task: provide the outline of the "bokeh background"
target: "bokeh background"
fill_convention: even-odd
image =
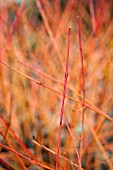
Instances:
[[[42,146],[45,146],[55,152],[57,148],[60,113],[62,102],[63,85],[65,74],[65,68],[67,49],[68,28],[71,26],[71,41],[69,61],[69,75],[67,85],[67,95],[70,97],[66,97],[64,113],[67,119],[79,152],[80,146],[80,141],[78,137],[82,133],[81,124],[81,116],[83,108],[81,104],[82,100],[82,71],[79,47],[78,31],[77,16],[80,16],[82,46],[84,62],[85,76],[85,86],[86,98],[85,102],[91,107],[85,108],[85,130],[84,145],[82,155],[82,167],[87,170],[105,170],[112,169],[113,165],[113,77],[113,0],[59,0],[5,0],[0,2],[0,61],[4,62],[0,64],[0,142],[5,145],[34,160],[38,161],[43,165],[55,169],[55,155],[47,152]],[[63,121],[60,154],[65,158],[60,158],[60,164],[59,169],[70,170],[77,169],[78,161],[70,134],[67,129],[65,121]],[[3,170],[9,167],[14,170],[19,170],[26,169],[33,170],[48,169],[35,165],[31,162],[6,149],[0,145],[0,169]],[[33,143],[33,136],[41,145]],[[105,114],[109,116],[107,119]]]

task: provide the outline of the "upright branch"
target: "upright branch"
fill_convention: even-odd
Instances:
[[[66,66],[65,76],[64,85],[63,95],[62,99],[62,103],[60,117],[59,131],[58,138],[57,152],[56,155],[56,170],[58,170],[59,166],[59,153],[60,149],[61,135],[62,123],[64,112],[64,104],[66,93],[66,87],[68,75],[68,67],[69,55],[70,45],[70,41],[71,27],[69,27],[68,34],[68,49],[67,53]]]
[[[79,43],[80,55],[81,59],[82,73],[82,94],[83,92],[82,96],[83,94],[83,99],[82,103],[83,107],[82,114],[82,131],[80,141],[80,161],[82,158],[82,151],[83,147],[84,135],[84,117],[85,103],[85,80],[84,76],[85,78],[84,67],[84,63],[82,51],[82,47],[81,34],[80,21],[79,16],[77,16],[78,28]]]

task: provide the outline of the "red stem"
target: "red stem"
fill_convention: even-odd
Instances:
[[[0,147],[1,146],[7,150],[8,150],[18,155],[19,156],[20,156],[25,159],[32,163],[37,165],[43,168],[50,169],[48,170],[53,170],[53,168],[47,167],[47,166],[42,164],[39,162],[35,160],[30,159],[32,158],[27,157],[13,149],[6,146],[0,143]]]
[[[0,162],[3,166],[4,164],[4,166],[7,170],[11,170],[13,169],[9,167],[9,165],[0,158]]]
[[[60,117],[59,131],[58,138],[57,152],[56,157],[56,170],[58,170],[59,166],[59,153],[60,149],[61,135],[62,123],[64,112],[64,104],[66,93],[66,87],[68,75],[68,63],[69,57],[70,43],[70,39],[71,27],[69,27],[68,34],[68,49],[67,53],[66,66],[65,78],[64,83],[64,88],[62,102],[61,110]]]

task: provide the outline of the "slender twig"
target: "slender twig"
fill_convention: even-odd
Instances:
[[[13,95],[11,93],[10,101],[10,105],[9,116],[7,126],[4,137],[3,138],[1,142],[3,145],[6,135],[7,137],[7,135],[9,128],[11,125],[12,113],[14,101]],[[1,147],[0,150],[1,152]]]
[[[41,163],[35,160],[30,159],[32,158],[27,157],[15,150],[4,145],[0,143],[0,147],[1,146],[7,150],[8,150],[18,155],[19,156],[20,156],[25,159],[32,163],[33,164],[35,164],[43,168],[50,169],[48,170],[52,170],[54,169],[49,167],[45,165],[44,165]]]
[[[0,158],[0,162],[3,166],[4,164],[4,167],[8,170],[12,170],[12,168],[10,168],[8,164]]]
[[[81,35],[80,20],[78,15],[77,19],[78,23],[78,32],[79,40],[80,54],[81,59],[82,73],[82,87],[83,99],[83,103],[82,107],[83,105],[82,114],[82,130],[80,144],[80,160],[82,160],[82,151],[83,147],[84,135],[84,114],[85,108],[84,110],[85,104],[85,78],[84,67],[84,63],[82,51],[82,46]]]
[[[64,83],[64,88],[62,102],[61,110],[60,117],[60,123],[59,127],[58,140],[57,150],[56,159],[56,170],[58,170],[59,166],[59,155],[60,149],[61,135],[62,123],[64,112],[64,104],[66,92],[66,87],[68,75],[68,67],[69,55],[70,45],[70,41],[71,27],[69,27],[68,34],[68,49],[67,53],[66,66],[65,78]]]
[[[44,24],[50,38],[54,48],[55,48],[57,54],[59,58],[62,68],[64,69],[63,57],[62,56],[59,48],[53,33],[51,29],[46,15],[42,7],[40,0],[35,0],[35,1],[40,12],[43,19]]]
[[[34,82],[39,85],[44,87],[56,93],[57,94],[61,95],[62,96],[64,95],[60,92],[56,90],[51,87],[50,87],[47,85],[34,79],[31,77],[21,72],[7,64],[0,60],[0,64],[1,63],[12,70],[21,75]],[[96,112],[102,116],[108,119],[113,122],[113,118],[112,118],[109,116],[104,112],[102,110],[95,106],[90,105],[85,103],[85,105],[84,109],[85,107],[90,109]],[[73,101],[82,105],[83,105],[83,103],[79,101],[74,98],[67,95],[65,95],[65,97]]]
[[[31,152],[21,140],[16,134],[16,132],[15,132],[10,128],[12,127],[9,127],[9,131],[8,131],[10,135],[11,135],[14,140],[15,138],[15,140],[19,145],[25,152],[26,153],[33,159],[39,161],[39,159]],[[3,125],[7,128],[8,126],[2,115],[1,111],[0,113],[0,122],[4,124]],[[2,136],[3,136],[3,135],[2,134]]]
[[[16,60],[23,65],[27,67],[30,68],[35,71],[36,73],[40,73],[40,75],[43,75],[45,77],[53,81],[59,83],[60,85],[64,86],[64,83],[59,80],[55,79],[54,77],[50,76],[49,74],[45,73],[42,70],[38,69],[30,65],[27,63],[22,61],[18,59]],[[104,116],[106,114],[100,110],[98,107],[96,107],[91,101],[89,101],[89,99],[86,98],[86,96],[85,96],[85,107],[84,107],[84,110],[85,108],[90,108],[92,110],[100,114],[103,115],[104,117],[107,118],[106,116]],[[67,89],[71,90],[72,92],[76,93],[77,96],[81,97],[81,99],[83,99],[83,95],[80,94],[75,91],[74,89],[67,85],[66,86]],[[73,99],[66,95],[66,98],[70,99],[78,103],[81,103],[82,104],[80,101],[77,101],[77,100]],[[78,109],[78,110],[82,110],[83,109],[83,107],[81,109]],[[60,94],[62,95],[63,94],[58,92]],[[54,89],[52,91],[54,91]],[[89,105],[86,104],[89,104]],[[89,105],[91,105],[89,106]],[[90,106],[92,106],[90,107]],[[95,109],[97,109],[95,110]],[[103,114],[104,113],[104,115]],[[110,119],[108,118],[110,120]]]
[[[54,155],[56,155],[56,152],[48,148],[42,144],[37,141],[33,140],[32,141],[32,142],[41,147],[47,151]],[[65,157],[60,154],[59,153],[59,157],[66,161],[70,163],[70,160],[69,159]],[[77,164],[72,161],[71,162],[75,167],[79,167]],[[80,169],[83,170],[83,168]]]
[[[76,143],[75,141],[72,133],[69,125],[65,115],[64,114],[64,119],[66,123],[66,125],[70,134],[73,141],[74,146],[75,150],[75,151],[77,155],[79,166],[80,170],[81,168],[81,163],[79,153],[77,148]]]
[[[55,162],[57,160],[55,159],[57,158],[53,157],[54,153],[55,152],[41,144],[40,142],[36,140],[34,136],[33,135],[33,139],[32,142],[42,147],[50,156]],[[59,163],[59,165],[61,168],[61,169],[65,170],[64,169]]]
[[[11,143],[8,138],[7,138],[3,132],[3,131],[0,130],[0,135],[2,135],[2,137],[3,137],[10,148],[10,149],[14,149]],[[23,169],[24,170],[26,170],[26,167],[22,159],[16,154],[15,153],[16,158],[19,162],[21,165]],[[3,145],[1,142],[0,144]],[[0,147],[2,148],[1,145]]]
[[[97,144],[99,148],[102,153],[102,154],[104,157],[110,169],[111,170],[113,170],[113,165],[106,152],[104,147],[101,142],[96,132],[89,122],[87,118],[86,117],[86,121],[89,128],[95,140],[95,141]]]

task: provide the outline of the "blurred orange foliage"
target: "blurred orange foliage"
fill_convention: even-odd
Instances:
[[[76,144],[79,154],[80,152],[80,137],[82,133],[82,112],[84,109],[84,136],[83,147],[81,151],[81,169],[90,170],[100,170],[113,169],[113,80],[113,1],[81,0],[56,0],[52,1],[48,0],[25,0],[21,1],[5,0],[0,2],[0,100],[0,169],[3,170],[6,168],[15,170],[26,169],[32,170],[51,169],[55,169],[56,155],[58,138],[60,115],[65,74],[65,67],[68,44],[68,29],[71,25],[71,40],[69,60],[69,75],[67,80],[64,112],[65,118],[62,125],[59,161],[59,169],[69,170],[74,169],[79,169],[79,162],[74,147],[73,138]],[[84,105],[83,102],[83,88],[81,59],[79,50],[78,29],[77,18],[78,14],[80,18],[81,28],[81,36],[85,78],[84,80],[85,94]],[[72,133],[67,129],[66,120]]]

